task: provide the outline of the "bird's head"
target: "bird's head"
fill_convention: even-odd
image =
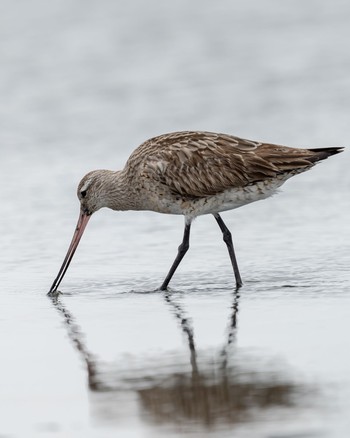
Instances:
[[[81,205],[79,218],[73,236],[72,240],[64,260],[57,276],[53,283],[49,292],[49,295],[57,295],[57,289],[65,274],[71,261],[82,236],[92,214],[101,208],[108,205],[106,202],[108,190],[106,182],[111,171],[99,170],[90,172],[84,176],[78,186],[77,194]]]
[[[80,213],[73,237],[64,260],[56,278],[53,283],[48,295],[57,295],[58,287],[64,276],[72,259],[81,238],[92,214],[103,207],[108,207],[117,210],[125,210],[135,207],[134,200],[132,200],[125,189],[126,184],[121,184],[122,180],[122,171],[118,171],[114,172],[109,170],[96,170],[90,172],[82,178],[78,186],[77,193],[80,203]],[[120,188],[124,188],[124,191]]]
[[[106,205],[106,180],[107,176],[110,171],[102,170],[94,170],[85,175],[79,183],[77,191],[77,195],[80,201],[81,207],[81,212],[88,216],[90,216],[95,212]]]

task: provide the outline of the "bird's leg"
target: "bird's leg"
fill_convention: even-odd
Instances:
[[[186,219],[184,233],[182,242],[178,248],[178,253],[163,283],[160,288],[160,290],[166,290],[169,283],[178,266],[189,248],[189,240],[190,234],[191,222]]]
[[[226,244],[229,254],[234,273],[236,281],[236,284],[237,288],[241,287],[243,284],[240,274],[235,254],[233,245],[231,232],[229,230],[218,213],[217,212],[214,216],[223,234],[223,239]]]

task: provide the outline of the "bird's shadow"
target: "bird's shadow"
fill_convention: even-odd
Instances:
[[[186,313],[181,302],[183,296],[176,293],[165,292],[162,296],[171,313],[176,320],[188,347],[189,357],[189,367],[172,367],[177,357],[173,355],[168,359],[154,357],[154,361],[157,365],[157,373],[151,373],[145,368],[135,370],[134,378],[121,376],[117,366],[113,372],[113,363],[109,367],[108,377],[103,370],[102,364],[87,347],[84,333],[72,314],[64,304],[60,296],[50,298],[52,303],[63,319],[69,338],[85,364],[89,389],[95,393],[119,393],[126,390],[136,393],[143,413],[156,424],[171,423],[176,425],[187,423],[211,426],[220,422],[230,424],[251,419],[258,410],[277,407],[291,408],[295,402],[295,394],[301,390],[300,386],[293,383],[285,376],[273,370],[264,370],[255,367],[243,365],[239,359],[239,350],[236,345],[238,330],[238,317],[240,302],[240,293],[237,289],[233,294],[228,323],[222,346],[218,349],[216,354],[198,354],[195,343],[195,337],[190,317]],[[111,380],[111,371],[115,374]]]

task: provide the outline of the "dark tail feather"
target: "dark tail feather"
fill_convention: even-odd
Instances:
[[[342,147],[327,147],[325,148],[317,148],[307,149],[310,151],[314,153],[315,154],[314,156],[309,158],[309,156],[307,159],[312,162],[315,162],[326,159],[332,155],[339,154],[337,153],[343,152],[344,148]]]

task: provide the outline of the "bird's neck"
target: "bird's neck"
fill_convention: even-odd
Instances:
[[[111,209],[116,210],[122,211],[129,210],[138,210],[138,195],[133,188],[129,181],[125,172],[122,170],[120,171],[109,171],[105,173],[104,190],[104,196],[105,206]]]

